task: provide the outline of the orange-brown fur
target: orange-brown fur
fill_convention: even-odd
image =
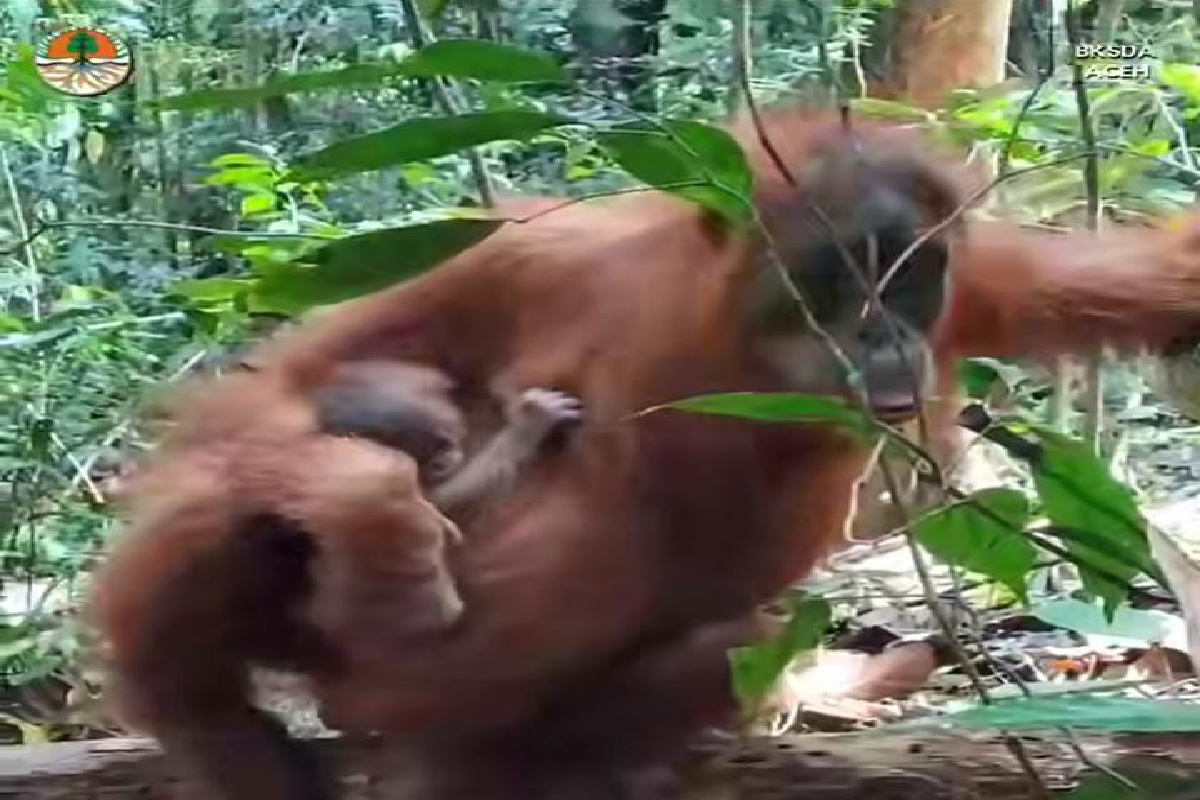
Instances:
[[[146,725],[178,752],[190,751],[202,770],[221,755],[219,747],[198,753],[191,730],[251,739],[264,723],[246,714],[238,663],[273,658],[309,672],[332,721],[351,730],[386,730],[412,744],[432,765],[449,764],[435,796],[519,797],[551,792],[555,774],[676,745],[688,731],[723,720],[730,710],[724,650],[749,636],[743,620],[809,570],[841,530],[865,456],[858,444],[824,427],[764,425],[670,412],[628,419],[648,406],[707,392],[796,390],[750,354],[743,295],[755,277],[753,245],[680,200],[649,194],[571,206],[523,224],[514,224],[424,277],[334,310],[261,352],[262,371],[243,383],[219,381],[207,387],[212,416],[190,414],[154,469],[179,479],[165,501],[143,499],[133,511],[139,532],[117,548],[98,584],[96,616],[112,644],[114,667]],[[349,659],[336,636],[319,636],[295,623],[289,610],[310,592],[302,554],[264,580],[261,556],[231,546],[226,496],[210,490],[212,462],[225,446],[254,449],[258,428],[282,416],[338,363],[359,358],[408,359],[444,370],[463,384],[468,408],[486,420],[488,397],[512,386],[554,386],[583,399],[589,415],[561,452],[545,457],[509,495],[494,500],[471,520],[458,566],[467,612],[453,637],[385,659]],[[957,355],[1005,350],[1027,339],[1029,322],[1049,318],[1046,348],[1074,348],[1109,333],[1141,336],[1125,319],[1149,322],[1168,298],[1142,287],[1116,305],[1100,274],[1062,273],[1042,243],[1012,248],[1011,229],[971,227],[953,262],[957,285],[936,354],[942,367]],[[237,776],[222,776],[229,797],[327,798],[273,735],[263,733]],[[845,148],[845,134],[834,119],[784,113],[770,119],[770,132],[801,181],[820,146]],[[768,217],[795,196],[747,136]],[[933,217],[928,183],[944,179],[899,150],[895,163],[916,175],[912,203]],[[1139,267],[1149,279],[1178,286],[1185,279],[1160,257]],[[888,149],[909,133],[862,128],[863,149]],[[826,181],[811,190],[848,214],[855,204]],[[262,639],[229,637],[228,620],[239,614]],[[779,231],[799,244],[821,233],[801,221],[789,232],[781,219]],[[1068,331],[1089,308],[1098,310],[1086,342]],[[414,529],[399,519],[368,534],[403,539]],[[287,445],[261,452],[268,462],[296,460],[295,448]],[[358,498],[355,514],[389,502],[383,494]],[[151,510],[161,501],[177,508],[169,519]],[[1000,280],[1011,261],[1024,281]],[[169,624],[182,616],[193,623],[187,633]],[[514,204],[514,216],[546,205]],[[205,559],[204,551],[223,547],[222,557]],[[1050,314],[1039,303],[1062,299]],[[1122,277],[1137,266],[1112,265]]]

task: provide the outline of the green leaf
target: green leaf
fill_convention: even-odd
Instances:
[[[243,198],[240,205],[240,213],[245,217],[251,217],[271,212],[277,209],[277,197],[273,194],[253,194]]]
[[[413,119],[374,133],[340,142],[309,155],[301,160],[298,169],[306,180],[315,175],[345,174],[375,170],[393,165],[445,156],[467,148],[496,141],[527,139],[551,127],[567,124],[568,120],[555,115],[529,111],[510,110]]]
[[[207,304],[230,301],[244,293],[252,286],[252,282],[238,279],[222,278],[210,278],[206,279],[185,280],[176,282],[170,287],[171,293],[188,299],[196,303]]]
[[[296,93],[336,89],[375,88],[395,78],[436,76],[459,77],[502,83],[563,82],[569,79],[554,59],[546,54],[480,40],[462,39],[444,41],[429,45],[402,62],[364,64],[333,70],[296,73],[255,86],[199,90],[152,101],[149,105],[159,110],[193,111],[231,109],[258,104],[270,98]]]
[[[694,202],[720,214],[734,223],[745,223],[752,218],[753,176],[744,152],[729,133],[717,127],[689,121],[663,121],[663,130],[647,129],[643,126],[629,125],[598,133],[597,140],[620,166],[640,181]]]
[[[1093,595],[1104,598],[1109,601],[1108,613],[1127,599],[1132,582],[1138,571],[1129,564],[1129,556],[1102,536],[1090,532],[1059,527],[1031,530],[1031,539],[1044,547],[1053,539],[1058,539],[1058,546],[1065,549],[1070,561],[1079,568],[1084,584]],[[1157,566],[1151,565],[1146,568],[1157,574]]]
[[[1130,732],[1200,732],[1200,706],[1185,702],[1155,699],[1104,697],[1081,694],[998,701],[990,706],[978,707],[941,717],[938,721],[959,728],[1018,731],[1060,728],[1064,726],[1081,729]]]
[[[1077,557],[1085,588],[1105,601],[1106,613],[1111,615],[1128,594],[1128,590],[1090,568],[1100,556],[1106,570],[1125,580],[1132,579],[1139,571],[1163,581],[1151,555],[1145,524],[1131,491],[1112,476],[1108,468],[1084,442],[1068,437],[1042,426],[1017,426],[1005,426],[1011,434],[1030,433],[1037,440],[1035,456],[1004,441],[999,441],[1016,455],[1029,461],[1045,515],[1055,527],[1075,532],[1076,536],[1065,537],[1067,550]]]
[[[1162,798],[1186,798],[1186,790],[1194,788],[1195,776],[1187,771],[1180,771],[1172,759],[1146,759],[1137,761],[1122,760],[1118,768],[1121,777],[1133,783],[1136,788],[1130,788],[1107,773],[1097,771],[1083,774],[1078,785],[1065,794],[1055,794],[1056,800],[1158,800]]]
[[[831,424],[845,427],[862,434],[874,434],[876,429],[871,418],[837,398],[796,393],[764,393],[738,392],[697,396],[650,408],[641,413],[649,413],[670,408],[695,413],[731,416],[765,422]]]
[[[249,188],[266,188],[271,186],[275,181],[277,177],[271,168],[259,166],[237,166],[225,168],[203,179],[205,183],[212,186],[231,185]]]
[[[973,493],[966,502],[957,503],[920,520],[912,528],[919,542],[942,560],[987,576],[1009,587],[1022,601],[1026,601],[1026,579],[1036,562],[1037,550],[1022,533],[1030,519],[1029,503],[1023,493],[1014,489],[992,488]]]
[[[831,609],[827,601],[814,598],[805,598],[790,602],[789,618],[782,632],[773,640],[755,646],[733,649],[729,654],[735,693],[744,707],[754,710],[774,687],[797,655],[816,648],[830,623]]]
[[[356,65],[337,70],[294,74],[256,86],[201,90],[172,96],[148,103],[150,107],[160,110],[196,111],[234,109],[257,104],[267,99],[293,93],[333,89],[376,87],[389,79],[408,75],[408,69],[403,62]]]
[[[477,39],[455,39],[436,42],[421,49],[404,63],[409,73],[471,79],[500,83],[525,83],[566,82],[568,77],[559,64],[548,54]]]
[[[229,153],[214,158],[209,164],[215,168],[222,169],[233,167],[255,167],[265,170],[270,170],[271,164],[268,160],[257,155],[246,153]]]
[[[504,223],[496,220],[454,219],[400,228],[381,230],[343,238],[321,247],[307,257],[315,260],[315,265],[289,264],[273,270],[262,278],[252,294],[253,310],[295,314],[314,306],[340,302],[379,290],[432,268],[481,241]]]
[[[22,46],[17,48],[17,57],[5,65],[6,87],[18,98],[23,109],[28,112],[37,113],[62,100],[62,96],[42,80],[37,70],[34,47]]]
[[[934,121],[937,117],[932,112],[897,102],[872,98],[858,98],[850,101],[851,108],[856,112],[870,116],[902,122],[912,122],[925,123]]]
[[[13,314],[0,312],[0,331],[8,333],[23,331],[27,329],[26,321],[19,316]]]
[[[960,359],[958,367],[960,381],[970,399],[984,400],[998,381],[1011,388],[1020,381],[1022,374],[1019,368],[994,358],[977,357],[973,358]]]
[[[1180,94],[1193,106],[1200,106],[1200,67],[1192,64],[1180,63],[1162,64],[1159,72],[1160,80],[1169,87]]]

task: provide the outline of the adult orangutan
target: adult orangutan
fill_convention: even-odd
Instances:
[[[425,796],[435,798],[591,797],[617,791],[612,775],[671,753],[696,729],[730,719],[725,650],[755,636],[755,608],[803,576],[841,530],[866,456],[859,444],[828,427],[771,425],[677,412],[630,416],[650,406],[713,391],[798,391],[851,395],[845,368],[796,310],[801,296],[859,374],[871,410],[893,421],[913,417],[937,367],[960,355],[1030,349],[1048,353],[1089,346],[1106,335],[1141,341],[1175,333],[1198,318],[1190,238],[1144,234],[1132,240],[1130,261],[1109,262],[1106,247],[1077,236],[1066,254],[1055,243],[1001,226],[942,225],[961,203],[950,170],[917,154],[923,146],[914,131],[856,124],[854,137],[833,117],[783,111],[765,120],[783,170],[750,131],[738,130],[758,178],[755,202],[767,234],[731,230],[694,205],[656,193],[572,206],[502,230],[426,276],[342,307],[265,348],[253,375],[204,385],[204,413],[186,412],[150,474],[176,474],[178,483],[133,504],[134,534],[117,547],[97,585],[95,616],[109,642],[115,683],[127,714],[149,730],[221,800],[331,800],[332,784],[272,720],[249,705],[246,678],[249,665],[283,665],[309,674],[331,721],[348,731],[383,730],[406,744],[426,768]],[[218,480],[204,464],[217,447],[242,447],[285,408],[304,403],[339,365],[370,358],[424,364],[452,377],[469,432],[496,429],[495,400],[525,386],[550,387],[581,399],[588,415],[558,450],[542,454],[510,492],[457,521],[470,545],[450,555],[466,608],[452,636],[368,658],[350,651],[337,631],[316,632],[308,620],[312,544],[302,534],[238,517],[196,490]],[[388,502],[320,476],[338,464],[307,463],[291,487],[314,508],[355,502],[353,520]],[[284,444],[255,456],[292,466],[301,455]],[[397,523],[366,533],[405,542],[406,527]],[[898,255],[920,241],[906,262],[890,270]]]

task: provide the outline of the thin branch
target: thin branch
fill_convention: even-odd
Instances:
[[[727,101],[727,111],[731,117],[736,115],[749,97],[750,75],[752,71],[752,35],[751,31],[752,13],[752,0],[738,0],[733,12],[732,61],[734,74]]]
[[[1088,154],[1084,162],[1083,174],[1086,194],[1088,228],[1094,232],[1099,230],[1102,220],[1098,155],[1096,145],[1096,133],[1082,64],[1078,58],[1071,58],[1072,84],[1077,106],[1081,140]],[[1094,452],[1100,453],[1103,428],[1103,388],[1104,356],[1102,352],[1088,358],[1085,365],[1086,373],[1087,395],[1085,399],[1084,436]],[[1073,53],[1077,44],[1081,42],[1078,13],[1074,0],[1067,0],[1064,18],[1068,49]]]
[[[39,296],[40,288],[40,275],[36,256],[31,245],[41,231],[31,232],[29,224],[23,210],[20,196],[5,148],[0,148],[0,171],[3,175],[6,189],[13,209],[13,217],[21,239],[11,252],[0,251],[0,255],[11,255],[21,248],[25,249],[25,264],[29,280],[29,293],[30,317],[37,322],[41,316]]]
[[[913,565],[926,599],[927,606],[937,623],[948,646],[953,651],[958,662],[984,705],[990,705],[994,702],[978,669],[959,639],[956,626],[945,614],[931,572],[911,527],[907,525],[905,533]],[[1020,739],[1012,734],[1002,731],[1005,743],[1017,762],[1039,800],[1049,800],[1050,792]],[[881,458],[878,468],[883,476],[887,489],[903,518],[910,519],[910,514],[890,465]]]
[[[466,153],[480,196],[481,202],[485,207],[492,208],[496,206],[496,193],[493,183],[478,148],[470,148]],[[415,48],[419,49],[433,43],[434,37],[427,29],[415,0],[400,0],[410,40]],[[443,113],[452,114],[460,113],[465,108],[466,102],[451,81],[434,76],[428,79],[428,84],[431,88],[435,98]]]

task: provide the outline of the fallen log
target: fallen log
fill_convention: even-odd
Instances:
[[[681,787],[670,795],[681,800],[860,800],[940,800],[1024,800],[1037,796],[1002,737],[922,731],[798,735],[717,742],[695,749],[677,769]],[[139,738],[0,747],[0,800],[201,800],[196,793],[172,777],[152,742]],[[1200,800],[1200,736],[1087,736],[1078,740],[1089,761],[1119,773],[1147,790],[1144,795],[1159,800]],[[384,800],[402,795],[403,774],[389,774],[400,762],[376,742],[332,738],[310,741],[344,775],[346,800]],[[1061,739],[1022,737],[1022,744],[1046,786],[1054,790],[1072,787],[1088,774],[1073,746]]]

